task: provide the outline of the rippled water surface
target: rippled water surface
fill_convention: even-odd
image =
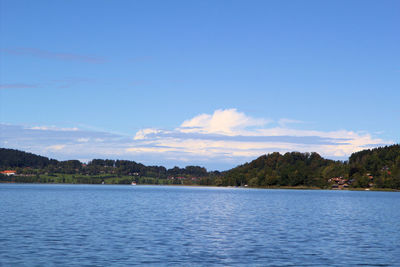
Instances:
[[[124,266],[128,265],[173,266],[394,266],[400,266],[400,193],[390,192],[314,191],[290,190],[267,190],[220,188],[142,186],[73,185],[28,185],[0,184],[0,266],[73,266]]]

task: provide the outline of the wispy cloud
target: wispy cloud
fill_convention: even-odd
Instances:
[[[387,144],[393,144],[392,140],[384,140],[365,132],[355,132],[350,130],[322,131],[293,129],[286,126],[270,127],[271,120],[251,117],[234,109],[215,110],[212,114],[201,114],[185,121],[178,127],[174,129],[166,129],[148,128],[139,130],[134,136],[130,136],[93,130],[84,130],[75,127],[69,128],[61,128],[53,126],[32,126],[28,127],[0,124],[0,146],[20,149],[60,159],[105,158],[131,159],[148,164],[163,164],[167,166],[197,164],[212,168],[222,169],[231,167],[253,159],[263,154],[274,152],[284,153],[289,151],[316,152],[327,158],[347,158],[352,152]],[[286,124],[291,120],[285,119]]]
[[[34,48],[10,48],[6,49],[2,49],[1,51],[8,54],[17,55],[26,55],[38,57],[43,58],[59,60],[68,61],[73,61],[97,64],[107,62],[104,58],[93,56],[78,54],[73,53],[57,52],[50,51]]]
[[[37,84],[33,84],[19,83],[10,83],[6,84],[0,84],[0,89],[16,89],[33,88],[37,88],[38,86]]]
[[[71,128],[62,128],[54,126],[33,126],[31,127],[27,127],[26,129],[34,130],[47,131],[78,131],[78,128],[75,127]]]
[[[105,132],[95,131],[89,131],[74,127],[38,126],[25,126],[5,124],[0,124],[0,146],[5,147],[19,149],[59,159],[70,159],[108,157],[124,156],[124,149],[128,147],[132,142],[132,138],[125,136]]]

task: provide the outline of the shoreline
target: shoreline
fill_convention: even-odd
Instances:
[[[400,192],[400,190],[389,188],[358,188],[340,189],[320,188],[316,187],[298,186],[285,186],[277,187],[279,186],[261,187],[256,187],[246,186],[248,187],[240,186],[242,187],[234,186],[226,186],[204,185],[199,185],[195,184],[191,185],[173,184],[137,184],[136,186],[165,186],[188,187],[199,187],[220,188],[243,189],[258,189],[281,190],[313,190],[336,191],[367,191],[396,192]],[[121,186],[133,186],[130,184],[100,184],[78,183],[25,183],[4,181],[0,181],[0,184],[17,184],[24,185],[22,184],[31,185],[90,185],[103,186],[101,185],[114,186],[116,185]]]

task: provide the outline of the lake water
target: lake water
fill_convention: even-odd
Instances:
[[[124,266],[128,265],[173,266],[388,266],[400,266],[400,193],[392,192],[318,191],[296,190],[269,190],[192,187],[92,185],[30,185],[0,184],[0,266]]]

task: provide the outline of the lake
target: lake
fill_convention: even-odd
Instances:
[[[0,266],[124,266],[128,265],[171,266],[370,266],[400,266],[400,193],[394,192],[299,190],[274,190],[231,188],[154,186],[4,184],[0,184]]]

